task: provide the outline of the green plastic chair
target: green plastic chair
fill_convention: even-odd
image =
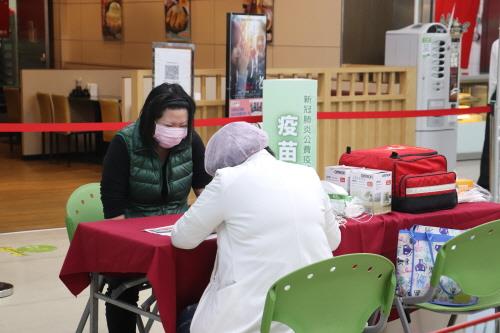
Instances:
[[[68,236],[71,242],[79,222],[93,222],[95,221],[104,220],[103,206],[102,205],[100,191],[100,183],[90,183],[78,187],[70,196],[66,205],[66,225]]]
[[[261,327],[261,333],[270,333],[271,323],[275,321],[285,324],[296,333],[323,333],[340,332],[344,333],[379,332],[385,327],[392,306],[395,289],[395,269],[393,264],[387,259],[381,256],[372,254],[352,254],[337,257],[313,264],[298,270],[278,280],[270,289],[267,294]],[[376,325],[367,327],[367,322],[376,310],[380,310],[380,317]]]
[[[417,308],[452,315],[448,326],[452,326],[456,319],[456,315],[476,312],[500,306],[500,219],[473,228],[450,240],[443,245],[437,255],[432,273],[429,290],[423,296],[396,298],[396,304],[405,333],[411,332],[407,317],[403,314],[405,308]],[[438,291],[440,278],[446,276],[454,280],[460,287],[465,294],[478,297],[478,303],[470,306],[444,306],[427,303],[433,299],[434,293]]]

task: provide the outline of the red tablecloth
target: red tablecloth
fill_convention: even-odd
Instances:
[[[112,220],[79,224],[67,254],[60,273],[60,278],[73,294],[77,295],[85,289],[90,283],[89,272],[113,273],[145,273],[153,288],[157,301],[165,332],[175,332],[176,320],[176,310],[197,302],[208,283],[213,266],[216,252],[216,239],[203,242],[199,247],[191,251],[176,249],[171,244],[170,237],[151,234],[141,230],[174,224],[179,217],[178,215],[121,220]]]
[[[157,298],[160,314],[166,332],[175,332],[176,316],[177,310],[198,301],[209,280],[216,253],[216,240],[205,241],[197,248],[190,251],[176,249],[171,245],[170,238],[147,233],[143,229],[163,226],[173,224],[180,216],[161,216],[155,217],[79,224],[60,273],[60,278],[73,294],[77,295],[87,287],[90,281],[88,272],[115,273],[146,273]],[[381,254],[395,262],[398,231],[416,224],[463,229],[469,228],[500,218],[500,204],[482,203],[480,204],[463,204],[451,210],[416,215],[401,213],[392,213],[373,217],[369,222],[361,223],[350,220],[342,229],[342,239],[340,247],[335,251],[335,255],[360,252]]]

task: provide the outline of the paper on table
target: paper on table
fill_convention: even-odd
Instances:
[[[147,232],[163,236],[171,236],[171,232],[173,228],[173,225],[169,225],[171,226],[167,226],[156,228],[146,229],[142,230]]]
[[[143,231],[150,233],[155,234],[162,236],[171,236],[172,228],[173,230],[173,225],[168,225],[170,226],[158,227],[159,228],[144,229]],[[205,239],[212,239],[217,237],[216,233],[212,233]]]

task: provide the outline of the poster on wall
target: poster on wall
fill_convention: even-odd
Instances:
[[[0,38],[8,38],[9,36],[9,19],[10,15],[9,4],[8,0],[0,0]]]
[[[166,35],[168,41],[191,41],[191,29],[190,0],[164,0],[165,19],[165,23]]]
[[[184,90],[191,96],[193,96],[194,90],[194,45],[185,43],[167,43],[160,42],[156,43],[153,43],[153,86],[155,87],[163,83],[175,83],[181,85]]]
[[[103,40],[118,41],[122,40],[123,34],[122,36],[123,23],[122,19],[123,15],[122,6],[122,0],[101,0],[102,28]]]
[[[243,7],[244,13],[249,14],[264,14],[267,20],[266,23],[266,31],[267,43],[271,43],[273,38],[273,23],[274,19],[273,15],[274,11],[274,0],[243,0]]]
[[[262,114],[263,83],[266,73],[266,19],[265,15],[252,15],[228,13],[227,20],[226,79],[226,113],[228,117],[235,117]]]

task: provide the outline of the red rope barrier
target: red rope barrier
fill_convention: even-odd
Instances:
[[[491,112],[488,106],[463,109],[420,110],[404,111],[364,111],[342,112],[318,112],[316,117],[320,120],[330,119],[371,119],[394,118],[408,118],[432,116],[462,115],[467,114],[478,114]],[[84,132],[107,131],[117,131],[130,124],[125,122],[115,123],[106,123],[100,122],[98,123],[0,123],[0,132]],[[241,121],[256,123],[262,121],[262,116],[249,116],[245,117],[223,118],[195,119],[195,127],[199,127],[222,126],[232,122]]]

